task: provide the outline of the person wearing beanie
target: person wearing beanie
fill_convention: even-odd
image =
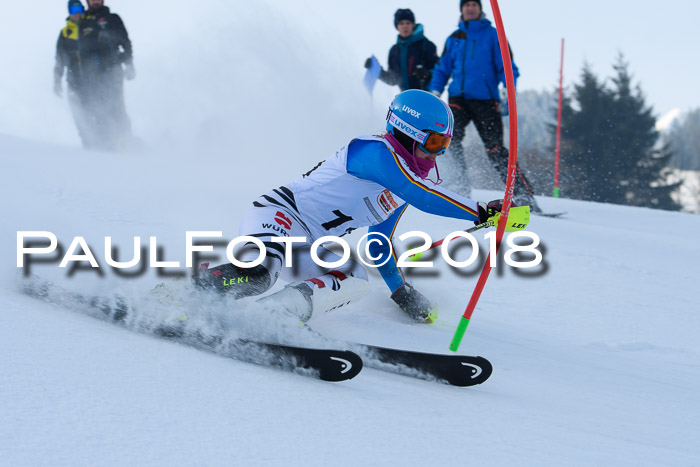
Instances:
[[[460,3],[460,13],[462,10],[463,5],[468,2],[476,3],[481,11],[483,9],[482,4],[480,0],[461,0]]]
[[[402,91],[409,89],[418,89],[427,90],[432,76],[432,70],[437,61],[437,47],[423,35],[423,24],[416,24],[414,13],[409,9],[398,9],[394,15],[394,26],[398,32],[397,41],[390,50],[388,60],[388,70],[381,70],[379,79],[390,85],[398,85]],[[371,59],[367,59],[365,63],[367,69],[371,64]]]
[[[406,20],[411,23],[415,25],[415,17],[413,13],[410,9],[398,9],[394,15],[394,26],[397,30],[399,22]]]
[[[505,183],[507,177],[509,151],[504,146],[504,128],[502,119],[499,83],[506,87],[505,74],[497,32],[483,13],[481,0],[459,0],[461,18],[457,29],[447,38],[443,53],[434,69],[429,91],[440,97],[448,82],[448,101],[455,118],[454,137],[450,147],[451,159],[459,175],[461,189],[467,196],[470,191],[464,150],[462,143],[468,124],[473,122],[485,147],[489,160]],[[529,205],[534,213],[539,211],[531,186],[521,169],[517,166],[514,199],[519,205]],[[519,76],[518,66],[512,61],[513,74],[516,81]]]

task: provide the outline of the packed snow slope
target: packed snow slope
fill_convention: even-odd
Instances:
[[[362,464],[427,465],[459,462],[480,465],[694,465],[700,457],[697,444],[700,379],[700,351],[696,269],[700,256],[694,233],[700,229],[699,216],[541,197],[545,211],[567,211],[563,219],[533,217],[529,230],[541,236],[544,261],[529,278],[502,264],[491,276],[459,352],[489,357],[496,370],[489,381],[475,388],[456,388],[366,369],[351,382],[328,383],[227,359],[137,333],[18,293],[19,274],[16,265],[16,231],[47,230],[55,233],[65,248],[75,235],[84,236],[103,266],[103,238],[109,236],[130,255],[134,236],[156,236],[167,260],[184,260],[185,230],[222,230],[228,239],[237,236],[236,223],[249,199],[263,190],[308,169],[304,165],[271,181],[254,168],[246,181],[233,183],[229,171],[211,170],[202,159],[169,163],[170,153],[103,154],[2,136],[2,288],[0,292],[0,413],[0,449],[8,465],[222,464],[355,465]],[[376,272],[372,274],[372,294],[347,308],[311,319],[312,327],[330,337],[395,347],[446,353],[453,330],[473,289],[479,268],[473,265],[459,275],[437,257],[434,269],[409,276],[416,287],[441,305],[440,319],[433,325],[413,324],[401,315]],[[104,291],[120,287],[148,290],[160,279],[152,272],[125,280],[106,268],[103,277],[84,269],[70,277],[54,263],[35,266],[34,271],[75,290]],[[400,223],[400,231],[423,230],[436,239],[468,225],[409,210]],[[488,200],[499,193],[475,191],[474,198]],[[456,259],[465,259],[467,251],[457,251]]]
[[[55,40],[65,18],[65,1],[36,11],[28,38],[25,21],[5,24],[8,36],[24,38],[1,50],[2,62],[16,64],[0,75],[3,100],[0,115],[0,463],[8,465],[500,465],[695,465],[699,464],[700,354],[697,278],[699,216],[540,197],[544,210],[568,212],[563,219],[533,217],[529,229],[541,237],[544,265],[519,272],[501,264],[489,279],[459,352],[485,356],[495,365],[491,379],[479,387],[457,388],[366,369],[354,380],[335,384],[227,359],[132,331],[57,305],[40,302],[20,294],[21,273],[16,266],[17,230],[53,231],[65,249],[73,238],[82,235],[104,267],[104,238],[110,236],[125,257],[132,253],[133,237],[156,237],[165,261],[185,261],[185,231],[223,231],[225,239],[236,237],[238,221],[253,198],[304,173],[356,135],[381,130],[393,89],[378,83],[372,103],[361,86],[364,58],[372,53],[383,59],[396,34],[389,28],[396,5],[365,1],[320,8],[314,2],[288,3],[206,1],[198,3],[121,0],[110,6],[124,18],[134,43],[137,80],[125,84],[127,106],[141,149],[121,155],[82,151],[65,100],[51,95],[51,71]],[[437,257],[433,269],[410,273],[409,281],[441,306],[440,318],[433,326],[410,323],[397,308],[377,272],[371,272],[372,294],[350,306],[311,320],[312,328],[332,338],[444,353],[477,280],[481,264],[456,272]],[[72,290],[105,293],[116,290],[145,293],[163,279],[151,269],[133,278],[81,269],[71,276],[55,263],[32,266],[32,271]],[[436,239],[470,225],[408,209],[396,233],[422,229]],[[472,196],[485,201],[503,196],[500,192],[475,190]],[[455,17],[440,31],[433,25],[435,43],[453,30]],[[345,20],[359,8],[366,12],[366,22]],[[236,318],[241,310],[221,306],[217,312]],[[426,4],[408,5],[420,16]],[[449,162],[443,161],[443,176],[449,177]],[[363,232],[347,236],[354,243]],[[457,12],[452,1],[442,4]]]

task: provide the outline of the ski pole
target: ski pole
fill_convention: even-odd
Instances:
[[[472,233],[479,230],[496,225],[496,223],[491,217],[490,219],[469,229],[463,231],[467,233]],[[420,261],[423,252],[419,252],[411,255],[407,258],[411,261]],[[445,238],[442,239],[431,244],[425,251],[428,251],[439,246],[444,242]]]
[[[522,230],[528,225],[530,216],[530,206],[516,206],[510,208],[510,214],[508,219],[506,219],[507,224],[505,230],[507,232]],[[485,222],[463,231],[467,233],[471,233],[489,227],[497,227],[500,219],[500,213],[497,213]],[[421,259],[423,252],[411,254],[408,258],[411,261],[417,261]],[[442,239],[431,244],[425,251],[428,251],[443,244],[445,238]]]

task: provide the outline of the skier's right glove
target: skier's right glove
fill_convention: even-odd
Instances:
[[[365,62],[364,67],[368,69],[371,65],[372,64],[372,60],[371,57],[369,58],[367,58]]]
[[[429,300],[408,283],[405,283],[392,293],[391,298],[400,308],[416,321],[429,324],[434,322],[438,314],[438,307]]]

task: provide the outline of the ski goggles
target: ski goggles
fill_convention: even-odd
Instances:
[[[80,4],[74,4],[69,7],[69,14],[71,15],[84,13],[84,7]]]
[[[449,146],[453,135],[446,135],[429,130],[425,131],[419,130],[413,126],[407,123],[397,116],[391,111],[387,119],[391,125],[406,134],[419,143],[419,148],[428,154],[439,155],[443,154]]]

